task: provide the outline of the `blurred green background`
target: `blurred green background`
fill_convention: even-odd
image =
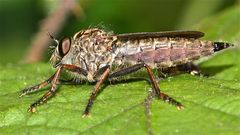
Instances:
[[[77,0],[76,2],[82,10],[82,14],[70,14],[67,16],[67,20],[56,35],[53,35],[58,38],[68,35],[72,35],[83,28],[87,28],[90,26],[96,26],[103,25],[106,29],[115,31],[113,33],[121,33],[151,31],[178,30],[193,30],[198,23],[206,18],[213,16],[226,9],[240,3],[239,0]],[[0,19],[1,17],[0,26],[0,64],[13,63],[18,63],[22,61],[34,37],[40,28],[41,21],[49,15],[58,5],[59,1],[55,0],[0,0]],[[46,51],[45,62],[49,57]],[[41,36],[47,36],[45,34]]]

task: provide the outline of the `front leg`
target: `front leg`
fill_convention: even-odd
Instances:
[[[21,97],[28,94],[32,93],[39,90],[40,89],[51,83],[52,83],[52,81],[54,77],[56,74],[56,73],[54,74],[46,80],[34,86],[27,88],[26,87],[23,91],[22,89],[22,92],[20,96]],[[64,64],[60,65],[65,69],[73,72],[76,72],[85,76],[87,76],[87,71],[83,69],[73,65]],[[67,81],[61,80],[58,81],[66,82]]]
[[[36,110],[36,106],[40,105],[41,104],[42,104],[48,100],[46,99],[49,99],[54,93],[55,95],[56,87],[60,74],[61,70],[62,72],[62,67],[60,66],[54,76],[52,80],[52,85],[49,91],[42,97],[38,100],[32,104],[30,106],[28,110],[30,112],[35,112]]]
[[[54,94],[55,94],[57,82],[60,80],[60,72],[64,69],[74,72],[76,72],[80,74],[87,75],[87,71],[83,69],[73,65],[61,64],[57,66],[59,67],[58,68],[55,74],[50,77],[50,78],[43,82],[39,84],[29,88],[23,90],[22,94],[19,96],[22,96],[33,92],[36,91],[45,86],[48,84],[52,83],[50,90],[42,97],[38,100],[32,104],[31,104],[29,109],[27,110],[30,112],[34,112],[36,111],[35,107],[41,104],[42,104]]]
[[[36,85],[28,88],[26,88],[23,90],[22,91],[21,95],[18,97],[22,97],[23,96],[34,92],[37,91],[43,87],[51,83],[56,73],[55,74],[51,76],[51,77],[44,81],[39,84]]]
[[[79,74],[81,74],[85,76],[87,76],[87,74],[88,74],[86,70],[81,68],[74,65],[66,64],[62,64],[61,66],[65,69],[70,71],[75,72]]]

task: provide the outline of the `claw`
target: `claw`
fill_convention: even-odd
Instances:
[[[84,113],[82,116],[82,118],[86,118],[91,117],[89,113]]]
[[[27,95],[23,93],[20,95],[18,96],[21,97],[25,95]]]
[[[34,107],[29,107],[28,112],[30,112],[35,113],[36,112],[36,108]]]
[[[82,118],[86,118],[91,116],[89,112],[84,112],[82,116]]]
[[[178,104],[177,109],[180,110],[184,109],[184,106],[183,105],[179,105]]]

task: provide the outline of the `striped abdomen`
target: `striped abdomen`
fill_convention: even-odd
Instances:
[[[218,51],[225,48],[229,46],[228,44],[224,44],[219,42],[204,41],[196,39],[190,38],[150,38],[146,39],[139,39],[131,40],[123,42],[123,41],[117,43],[117,45],[121,48],[119,49],[120,55],[120,56],[124,57],[125,62],[130,63],[136,63],[140,61],[142,61],[154,67],[168,67],[175,66],[177,65],[186,63],[197,59],[203,56],[211,55],[212,54],[216,51]]]

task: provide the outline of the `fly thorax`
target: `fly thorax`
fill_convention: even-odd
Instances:
[[[113,46],[114,42],[116,39],[111,33],[103,31],[103,30],[95,28],[91,29],[85,30],[83,30],[75,34],[73,38],[73,43],[69,55],[62,59],[63,62],[70,64],[75,65],[84,69],[88,72],[87,79],[87,80],[92,81],[99,69],[107,65],[111,65],[113,61],[114,57],[113,52]]]

